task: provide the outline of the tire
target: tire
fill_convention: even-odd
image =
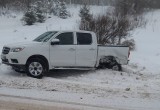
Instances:
[[[122,68],[120,64],[116,63],[117,64],[113,65],[111,69],[115,71],[122,71]]]
[[[45,70],[45,65],[44,61],[43,61],[39,59],[32,59],[28,61],[26,67],[26,71],[28,76],[35,78],[41,79],[42,78],[44,74],[46,69]]]
[[[111,69],[116,71],[122,71],[122,68],[121,65],[116,60],[114,57],[110,56],[110,57],[105,57],[102,59],[102,61],[100,60],[100,63],[98,68],[100,68],[100,69],[105,69],[105,68]],[[101,63],[102,62],[102,63]]]

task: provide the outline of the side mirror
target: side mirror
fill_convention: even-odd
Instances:
[[[54,39],[51,41],[51,45],[56,45],[60,44],[60,40],[58,39]]]

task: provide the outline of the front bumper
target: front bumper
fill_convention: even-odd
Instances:
[[[10,66],[15,70],[19,70],[24,71],[26,70],[26,66],[25,65],[17,64],[11,64],[7,61],[9,60],[2,60],[2,63]]]
[[[2,53],[1,55],[2,63],[9,64],[23,65],[25,65],[27,60],[27,59],[26,55],[27,57],[26,53],[22,52],[9,52],[8,54],[4,54]]]
[[[13,53],[14,54],[1,54],[1,57],[2,63],[13,67],[13,69],[21,70],[25,70],[25,63],[20,62],[23,60],[21,60],[22,58],[18,56],[20,55],[17,55]]]

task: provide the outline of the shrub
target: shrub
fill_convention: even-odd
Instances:
[[[34,12],[32,11],[28,11],[24,14],[24,18],[23,16],[22,21],[24,21],[26,25],[33,25],[36,21],[36,16]]]
[[[90,13],[90,9],[88,5],[87,7],[86,3],[83,7],[82,6],[80,10],[79,14],[80,12],[79,16],[80,16],[82,21],[87,20],[85,21],[90,21],[92,19],[92,15]]]
[[[44,12],[46,12],[46,11],[43,5],[43,2],[39,1],[37,2],[35,2],[34,5],[32,5],[31,9],[33,10],[36,16],[36,21],[40,23],[43,23],[44,22],[46,17],[45,18]]]
[[[117,0],[115,4],[115,10],[116,14],[117,14],[121,16],[132,15],[136,16],[142,13],[143,13],[145,7],[146,1],[147,0]]]
[[[127,18],[117,18],[116,16],[112,15],[113,16],[109,15],[105,15],[101,16],[96,17],[98,18],[93,18],[87,21],[88,20],[83,20],[82,18],[80,24],[79,29],[82,30],[92,31],[96,33],[99,45],[100,44],[104,44],[108,43],[113,44],[120,44],[122,39],[126,37],[129,33],[130,28],[131,30],[130,25],[131,25],[129,19]]]
[[[92,23],[93,19],[91,14],[90,13],[90,8],[86,5],[85,5],[82,7],[81,8],[79,12],[79,16],[81,17],[81,21],[80,24],[79,29],[82,30],[92,31],[91,27],[93,27],[91,25],[95,23]]]
[[[135,50],[135,40],[133,39],[129,39],[131,40],[127,40],[123,42],[122,41],[122,45],[127,46],[129,46],[130,50]]]
[[[137,1],[135,0],[131,0],[132,1],[130,4],[130,0],[118,0],[120,1],[116,1],[117,3],[113,9],[105,15],[101,15],[97,17],[93,17],[90,13],[89,6],[88,8],[85,4],[80,10],[80,14],[81,19],[79,27],[80,30],[83,30],[92,31],[96,33],[99,45],[100,44],[111,44],[118,45],[122,44],[122,40],[127,38],[127,37],[131,36],[130,31],[134,30],[136,28],[146,24],[146,22],[143,22],[143,17],[139,16],[142,14],[144,7],[141,7],[139,6],[140,4],[137,5]],[[142,3],[142,0],[141,1],[140,3]],[[138,10],[139,9],[141,10]]]
[[[32,25],[36,22],[43,23],[44,22],[46,17],[45,18],[44,12],[43,14],[44,8],[42,6],[42,2],[38,1],[39,2],[36,2],[32,5],[30,6],[29,11],[28,11],[25,13],[23,18],[22,19],[25,23],[27,25]]]
[[[60,7],[59,16],[60,18],[65,19],[68,17],[69,17],[69,11],[68,13],[67,8],[65,2],[61,2],[60,5],[61,9]]]
[[[45,22],[45,18],[47,18],[41,13],[36,13],[37,22],[41,23]]]
[[[52,10],[52,11],[55,16],[59,16],[60,10],[61,8],[60,3],[61,2],[57,1],[56,0],[55,5]]]
[[[37,8],[36,15],[36,21],[40,23],[43,23],[44,22],[46,17],[44,15],[41,10],[38,10]]]

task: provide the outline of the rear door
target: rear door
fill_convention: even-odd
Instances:
[[[96,46],[97,42],[95,45],[96,40],[92,37],[92,34],[88,33],[86,33],[76,32],[77,45],[76,46],[76,66],[79,67],[94,67],[96,63],[97,49],[97,44]]]

